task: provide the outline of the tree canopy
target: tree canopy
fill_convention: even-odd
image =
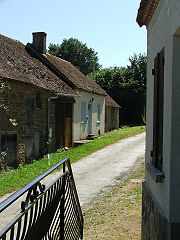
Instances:
[[[81,71],[82,72],[86,75],[98,70],[99,70],[98,56],[96,55],[99,54],[93,50],[95,49],[89,48],[88,48],[86,44],[84,44],[77,39],[75,38],[71,38],[69,39],[64,39],[63,41],[60,45],[58,44],[54,44],[50,43],[48,52],[51,54],[61,58],[70,62],[75,66],[79,67]]]
[[[88,75],[93,79],[122,107],[120,111],[120,121],[123,125],[123,123],[139,124],[143,122],[145,113],[146,86],[146,72],[147,60],[145,54],[141,54],[137,55],[135,54],[129,58],[130,65],[126,67],[116,67],[103,69],[95,73]]]

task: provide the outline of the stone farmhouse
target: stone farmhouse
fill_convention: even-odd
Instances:
[[[6,148],[8,152],[7,160],[8,164],[16,167],[44,155],[48,152],[55,151],[60,148],[65,146],[69,148],[75,141],[91,137],[103,135],[105,131],[105,104],[111,109],[112,129],[119,127],[119,107],[98,84],[81,73],[78,68],[66,61],[46,53],[46,33],[41,32],[39,33],[33,33],[33,44],[28,43],[25,47],[21,42],[0,35],[0,90],[1,94],[0,99],[0,148],[3,152]]]
[[[137,21],[140,27],[146,26],[147,30],[147,107],[146,120],[147,124],[146,147],[146,171],[145,182],[143,182],[142,224],[142,240],[148,239],[169,240],[176,240],[180,239],[180,164],[179,156],[180,132],[180,96],[179,92],[180,88],[180,0],[141,0],[140,7],[138,11]]]

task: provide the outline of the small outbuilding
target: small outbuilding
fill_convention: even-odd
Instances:
[[[109,95],[105,97],[105,130],[106,132],[114,130],[119,128],[119,111],[121,107],[109,96]]]

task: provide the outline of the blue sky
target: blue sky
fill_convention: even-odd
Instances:
[[[32,32],[43,31],[47,33],[47,48],[50,43],[60,44],[64,38],[68,39],[71,37],[76,38],[82,42],[87,44],[88,47],[92,47],[97,53],[98,51],[99,63],[104,67],[125,66],[129,63],[127,59],[135,53],[137,54],[146,52],[146,27],[140,28],[136,22],[137,11],[141,0],[133,0],[129,1],[125,0],[53,0],[46,0],[0,0],[0,10],[1,14],[0,29],[0,33],[11,38],[21,41],[25,44],[28,42],[32,42]]]

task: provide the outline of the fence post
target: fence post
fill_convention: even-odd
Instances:
[[[26,193],[27,195],[25,200],[22,205],[24,206],[23,210],[6,226],[0,231],[0,240],[11,239],[13,240],[18,239],[36,239],[38,233],[39,239],[58,239],[63,240],[67,239],[78,240],[83,238],[83,218],[77,194],[74,180],[69,158],[65,158],[43,173],[13,194],[7,199],[0,203],[0,213],[2,212],[18,199],[20,201],[22,195]],[[61,172],[58,178],[57,178],[50,184],[46,187],[40,183],[45,177],[63,164],[63,173]],[[37,192],[37,187],[39,188],[40,192]]]
[[[60,240],[64,240],[64,207],[65,203],[64,205],[65,201],[65,175],[63,175],[62,182],[62,193],[60,207]],[[65,173],[65,163],[63,163],[63,173]]]

